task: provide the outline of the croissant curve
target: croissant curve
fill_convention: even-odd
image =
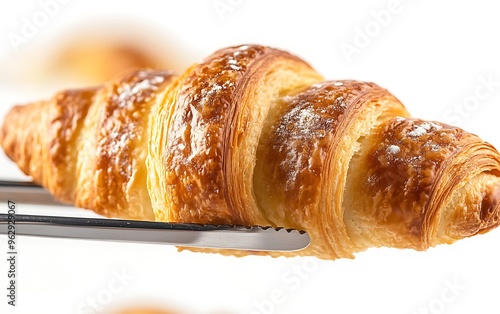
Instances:
[[[7,115],[0,132],[0,141],[5,152],[21,169],[62,201],[93,210],[105,216],[148,220],[219,224],[268,225],[306,230],[312,239],[311,245],[303,251],[283,253],[254,253],[277,255],[312,255],[326,259],[349,257],[368,248],[385,246],[420,250],[488,231],[498,226],[500,209],[500,156],[493,147],[476,136],[453,126],[412,118],[398,99],[376,84],[349,80],[327,81],[300,58],[280,50],[258,45],[245,45],[222,49],[179,75],[169,71],[135,70],[122,75],[107,84],[98,87],[60,92],[50,100],[13,108]]]

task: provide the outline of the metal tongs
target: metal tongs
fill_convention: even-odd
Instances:
[[[255,226],[212,225],[207,225],[184,223],[170,223],[146,221],[123,220],[100,218],[83,218],[14,214],[0,214],[0,234],[7,234],[13,227],[17,235],[98,240],[104,240],[149,243],[159,243],[179,246],[192,247],[262,251],[296,251],[308,247],[310,239],[306,232],[290,229]],[[6,203],[28,203],[42,205],[65,205],[58,202],[46,191],[42,187],[30,182],[0,181],[0,200]]]

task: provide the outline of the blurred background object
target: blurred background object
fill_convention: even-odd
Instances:
[[[112,306],[104,310],[101,314],[194,314],[197,312],[181,310],[177,307],[173,306],[160,305],[160,302],[151,302],[150,301],[148,305],[146,302],[138,302],[134,303],[127,302],[113,306]],[[234,314],[233,312],[219,311],[212,311],[205,314]],[[155,303],[155,305],[150,304]]]
[[[98,29],[94,26],[89,29],[83,26],[70,36],[63,38],[54,51],[42,74],[47,77],[60,77],[82,85],[106,82],[118,74],[131,68],[171,69],[177,65],[174,55],[176,50],[168,46],[168,41],[155,40],[150,29],[140,33],[125,31],[129,28],[120,27],[120,23],[114,23],[109,27],[103,27]],[[137,31],[138,27],[134,26],[129,29]]]
[[[109,314],[183,314],[180,312],[158,308],[142,307],[131,308],[133,307],[110,312]]]
[[[181,51],[179,43],[163,29],[148,24],[137,20],[116,19],[110,18],[83,21],[69,27],[55,37],[51,39],[49,43],[35,43],[33,48],[20,51],[8,64],[10,77],[27,88],[50,90],[56,90],[101,84],[114,78],[119,74],[132,68],[151,69],[167,69],[181,72],[195,60],[185,51]],[[33,56],[33,50],[37,51],[36,59]]]

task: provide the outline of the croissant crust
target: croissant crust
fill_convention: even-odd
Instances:
[[[498,226],[500,211],[500,156],[493,147],[476,136],[456,127],[437,122],[412,118],[398,99],[377,84],[350,80],[327,81],[299,57],[277,49],[255,45],[247,45],[222,49],[178,75],[170,71],[133,70],[102,86],[59,92],[51,100],[15,107],[7,114],[0,132],[1,144],[8,157],[17,163],[20,169],[62,201],[93,210],[105,216],[149,220],[211,224],[265,225],[306,230],[311,238],[311,246],[298,252],[253,252],[257,254],[286,255],[312,255],[326,259],[349,257],[368,248],[382,246],[422,250],[488,231]],[[238,255],[252,252],[218,251]]]

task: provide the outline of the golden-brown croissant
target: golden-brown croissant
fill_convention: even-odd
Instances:
[[[169,72],[143,70],[127,74],[102,87],[61,92],[49,101],[13,108],[6,117],[0,136],[5,152],[21,169],[62,201],[93,210],[106,216],[176,222],[280,226],[308,231],[312,241],[308,249],[288,254],[313,255],[327,259],[348,257],[367,248],[384,246],[422,250],[490,230],[499,224],[500,202],[500,156],[494,148],[474,135],[448,125],[411,118],[402,104],[386,90],[374,84],[354,81],[326,81],[305,62],[289,53],[263,46],[247,45],[220,50],[179,76]]]

